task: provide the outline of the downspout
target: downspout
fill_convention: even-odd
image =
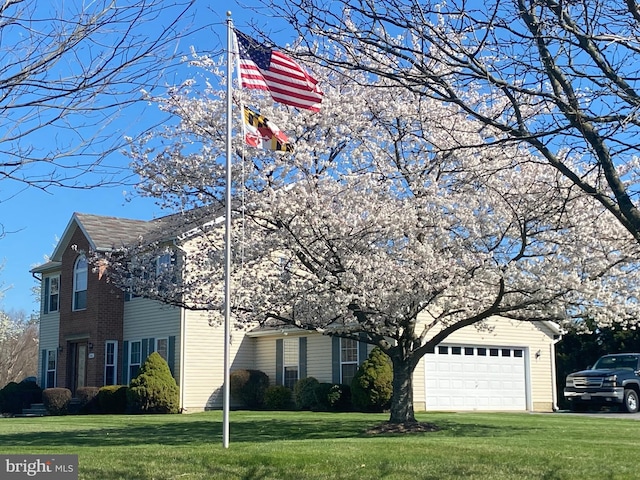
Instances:
[[[185,342],[186,328],[186,309],[181,307],[180,322],[180,365],[179,369],[180,373],[180,407],[181,411],[185,412],[185,372],[185,348],[186,340]]]
[[[556,366],[556,362],[555,345],[562,340],[562,335],[558,334],[556,339],[556,334],[550,347],[551,360],[552,378],[552,410],[555,412],[559,410],[558,403],[557,378]]]
[[[186,310],[184,307],[180,307],[180,339],[179,346],[180,344],[179,365],[179,380],[180,408],[181,412],[185,413],[185,365],[186,323]],[[178,240],[174,239],[172,242],[175,248],[185,253],[185,250],[178,245]]]

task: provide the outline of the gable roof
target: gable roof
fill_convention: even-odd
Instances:
[[[127,219],[118,217],[87,214],[74,212],[52,254],[49,261],[32,269],[31,273],[38,273],[53,269],[59,266],[64,252],[68,247],[75,230],[79,228],[87,239],[92,250],[101,252],[105,252],[118,247],[134,243],[156,228],[158,220],[151,221]]]
[[[221,207],[202,207],[186,212],[164,216],[150,221],[98,215],[74,212],[48,262],[31,269],[31,273],[42,273],[59,268],[64,251],[68,248],[74,233],[78,227],[87,239],[91,250],[98,252],[107,252],[119,247],[134,245],[142,241],[150,243],[154,241],[169,241],[175,238],[180,234],[184,234],[199,227],[207,220],[220,214]]]

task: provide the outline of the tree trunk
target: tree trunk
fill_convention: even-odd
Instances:
[[[391,402],[390,423],[415,423],[416,421],[414,414],[413,401],[413,394],[412,375],[415,368],[415,363],[408,358],[404,358],[398,355],[392,355],[393,369],[393,394]]]

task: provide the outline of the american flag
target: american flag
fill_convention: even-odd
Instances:
[[[268,90],[274,101],[300,108],[319,112],[323,94],[317,86],[317,80],[310,76],[302,67],[289,57],[277,51],[259,43],[246,35],[235,30],[240,60],[240,72],[241,84],[244,88]]]

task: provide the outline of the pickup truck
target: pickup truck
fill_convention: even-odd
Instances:
[[[590,369],[572,373],[567,376],[564,391],[564,396],[569,402],[571,411],[585,410],[590,407],[615,406],[622,406],[628,413],[637,413],[640,407],[640,353],[626,353],[622,354],[613,354],[602,356]]]

